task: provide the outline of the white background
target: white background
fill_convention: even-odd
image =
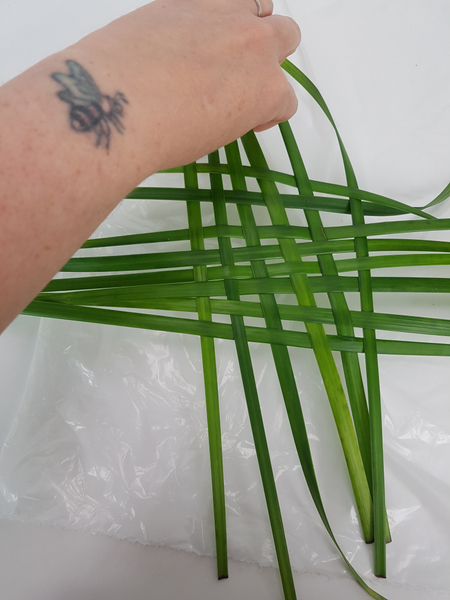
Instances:
[[[450,41],[447,35],[450,12],[447,2],[395,1],[363,2],[354,0],[288,1],[276,3],[278,10],[295,17],[303,31],[302,47],[293,59],[314,80],[329,104],[347,146],[362,187],[418,206],[433,198],[450,180]],[[171,550],[159,549],[73,530],[2,519],[0,523],[0,593],[6,597],[21,600],[45,598],[133,598],[223,598],[228,597],[281,598],[277,571],[232,562],[229,581],[217,583],[214,579],[214,560]],[[73,43],[82,36],[143,3],[126,0],[86,2],[39,1],[3,2],[0,23],[0,84],[5,82],[42,58]],[[27,376],[39,331],[39,321],[21,316],[0,338],[0,441],[6,440],[27,384]],[[411,426],[399,434],[403,408],[413,396],[410,412],[416,412],[428,435],[433,437],[433,418],[424,413],[420,397],[448,399],[447,362],[426,373],[434,377],[432,384],[424,377],[419,360],[396,363],[401,378],[393,395],[392,375],[386,397],[388,401],[399,398],[402,402],[388,406],[395,438],[413,438]],[[304,135],[306,156],[312,178],[337,181],[342,177],[331,131],[307,98],[300,92],[300,110],[292,123]],[[330,598],[365,598],[365,593],[338,573],[332,577],[324,567],[325,576],[297,574],[299,597]],[[378,587],[389,599],[449,597],[450,585],[414,580],[414,586],[387,583]],[[420,480],[409,484],[429,511],[441,511],[443,531],[449,522],[444,505],[433,504],[435,497],[423,491]],[[409,529],[417,528],[417,548],[409,543],[405,556],[421,552],[422,539],[430,533],[413,517],[408,523]],[[395,475],[395,451],[386,457]],[[439,207],[434,214],[445,214],[445,207]],[[389,361],[383,361],[385,372],[389,373]],[[442,422],[448,422],[448,414],[441,414]],[[421,555],[425,572],[427,555]],[[397,497],[390,497],[393,506],[397,506]],[[449,440],[444,438],[442,447],[446,450]],[[439,564],[439,556],[431,561]]]

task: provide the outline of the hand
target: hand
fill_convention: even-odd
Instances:
[[[114,22],[92,36],[95,54],[101,49],[107,59],[114,56],[116,61],[112,68],[119,67],[118,55],[122,57],[123,71],[119,78],[121,87],[130,99],[130,117],[139,106],[139,128],[143,133],[148,126],[150,137],[147,143],[158,146],[157,169],[188,163],[238,138],[252,128],[261,131],[291,117],[297,109],[297,99],[280,66],[281,62],[296,49],[300,41],[300,29],[291,18],[272,15],[272,0],[262,0],[262,16],[258,17],[256,0],[156,0],[151,3]]]
[[[0,310],[0,331],[24,308],[130,190],[155,171],[191,162],[233,141],[251,129],[261,130],[293,116],[298,101],[279,64],[296,48],[300,40],[299,28],[291,19],[272,15],[272,0],[261,0],[263,11],[259,18],[255,0],[156,0],[93,33],[71,47],[44,60],[2,87],[0,91],[0,179],[3,193],[0,198],[0,288],[4,290]]]

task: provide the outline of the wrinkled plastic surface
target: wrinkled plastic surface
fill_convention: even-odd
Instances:
[[[207,432],[199,342],[195,337],[102,326],[42,320],[32,365],[20,406],[0,455],[0,516],[64,525],[154,545],[160,544],[204,554],[214,554]],[[380,357],[386,458],[387,498],[393,541],[388,547],[389,581],[433,589],[450,589],[450,457],[449,358]],[[233,343],[217,340],[230,556],[264,565],[276,563]],[[269,348],[253,343],[252,351],[293,565],[297,570],[334,576],[341,576],[344,568],[311,503],[294,450]],[[416,132],[394,131],[385,144],[366,131],[371,143],[362,158],[355,149],[364,143],[362,131],[354,132],[359,120],[375,128],[378,115],[369,113],[375,98],[363,98],[361,113],[341,113],[344,139],[350,138],[350,152],[363,187],[395,196],[399,188],[409,192],[401,199],[419,204],[431,199],[448,181],[441,179],[436,189],[433,171],[418,174],[419,154],[442,158],[442,124],[432,129],[433,120],[440,124],[440,104],[436,101],[422,117],[431,121],[415,127],[430,134],[425,150],[416,143]],[[367,576],[371,571],[371,549],[362,542],[350,491],[321,379],[310,351],[296,349],[291,351],[323,498],[339,543],[356,568]],[[311,102],[300,93],[303,105],[294,123],[303,143],[312,177],[333,180],[342,177],[338,155],[331,142],[332,136]],[[98,231],[97,236],[186,226],[182,203],[124,202]],[[314,39],[308,38],[308,26],[324,27],[330,34],[341,18],[337,12],[356,3],[327,2],[299,11],[288,1],[286,9],[307,25],[299,65],[309,67],[309,56],[314,54]],[[404,297],[380,296],[376,300],[377,311],[448,317],[448,298],[441,296]],[[274,131],[263,137],[267,156],[275,168],[286,168],[280,142]],[[399,159],[398,170],[388,163],[389,144],[395,152],[396,135],[409,140],[410,162]],[[324,64],[314,62],[319,87],[329,99],[328,89],[338,84],[329,72],[323,80]],[[405,63],[391,70],[407,79],[410,63],[400,54]],[[336,111],[346,104],[345,94],[334,91]],[[325,216],[327,224],[348,222],[341,216]],[[448,209],[443,205],[434,212],[444,217]],[[177,185],[177,177],[162,180]]]
[[[162,544],[203,554],[214,554],[207,431],[199,340],[189,336],[86,324],[42,320],[33,363],[20,409],[0,456],[1,489],[0,515],[81,528],[147,544]],[[382,357],[380,361],[385,420],[388,507],[394,542],[388,548],[390,581],[441,588],[448,587],[450,463],[449,359]],[[231,341],[216,341],[221,401],[230,556],[270,566],[275,560],[234,347]],[[294,450],[270,353],[266,345],[251,345],[294,569],[331,575],[343,573],[343,567],[312,506]],[[350,491],[320,376],[310,350],[292,349],[292,355],[325,504],[340,543],[357,568],[368,574],[371,568],[371,550],[361,540]],[[159,226],[157,203],[124,202],[102,229],[105,235],[123,227],[132,232],[150,217]],[[404,298],[378,298],[378,311],[393,311],[393,301],[404,311]],[[168,227],[183,226],[183,204],[177,204],[179,217],[166,217]],[[162,214],[176,214],[173,207],[163,203]],[[430,309],[429,298],[422,297],[423,305]],[[433,311],[442,314],[442,306]]]

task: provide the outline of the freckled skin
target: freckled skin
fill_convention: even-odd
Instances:
[[[297,106],[295,95],[279,64],[294,51],[300,40],[299,28],[291,19],[271,15],[271,0],[264,1],[265,17],[257,18],[255,0],[155,0],[84,38],[68,49],[49,57],[0,88],[0,177],[2,193],[0,197],[0,288],[3,292],[0,307],[0,332],[21,311],[61,268],[128,192],[155,171],[191,162],[236,139],[251,129],[261,130],[291,117]],[[89,75],[101,95],[95,99],[102,112],[100,120],[89,131],[75,131],[71,125],[76,115],[80,122],[93,123],[93,102],[81,105],[66,90],[77,91],[64,77],[52,78],[52,74],[69,75],[76,67],[68,61],[79,64]]]

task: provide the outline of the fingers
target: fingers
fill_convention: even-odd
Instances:
[[[301,32],[297,23],[289,17],[277,15],[273,15],[265,21],[270,24],[275,30],[275,38],[278,42],[278,60],[280,64],[297,49],[301,40]]]
[[[216,4],[210,0],[206,0],[208,7],[217,10],[222,6],[227,7],[225,8],[234,12],[250,10],[251,13],[259,17],[267,17],[273,13],[273,4],[272,0],[223,0],[220,2],[215,0]]]
[[[272,0],[253,0],[252,12],[259,17],[266,17],[272,14],[273,10],[273,4]]]
[[[223,0],[228,10],[232,10],[236,12],[246,7],[248,7],[253,14],[263,19],[264,26],[269,26],[274,29],[275,38],[278,42],[278,59],[280,64],[290,55],[293,53],[300,43],[301,37],[300,29],[296,22],[289,17],[278,15],[273,15],[273,0],[245,0],[245,6],[242,0]]]
[[[278,102],[275,116],[269,121],[254,128],[254,132],[259,132],[264,131],[280,123],[288,120],[296,113],[298,106],[298,99],[293,89],[286,79],[286,86],[283,98]]]
[[[301,32],[299,27],[293,19],[279,15],[272,15],[273,4],[271,0],[256,0],[255,4],[257,12],[261,4],[261,14],[268,15],[259,22],[265,30],[265,35],[267,35],[265,48],[268,49],[271,45],[277,58],[279,65],[296,50],[301,40]],[[277,98],[272,115],[268,121],[262,123],[253,129],[257,132],[263,131],[291,118],[297,110],[298,102],[296,95],[285,75],[280,68],[276,75],[272,75],[272,92],[275,92],[273,98]]]

